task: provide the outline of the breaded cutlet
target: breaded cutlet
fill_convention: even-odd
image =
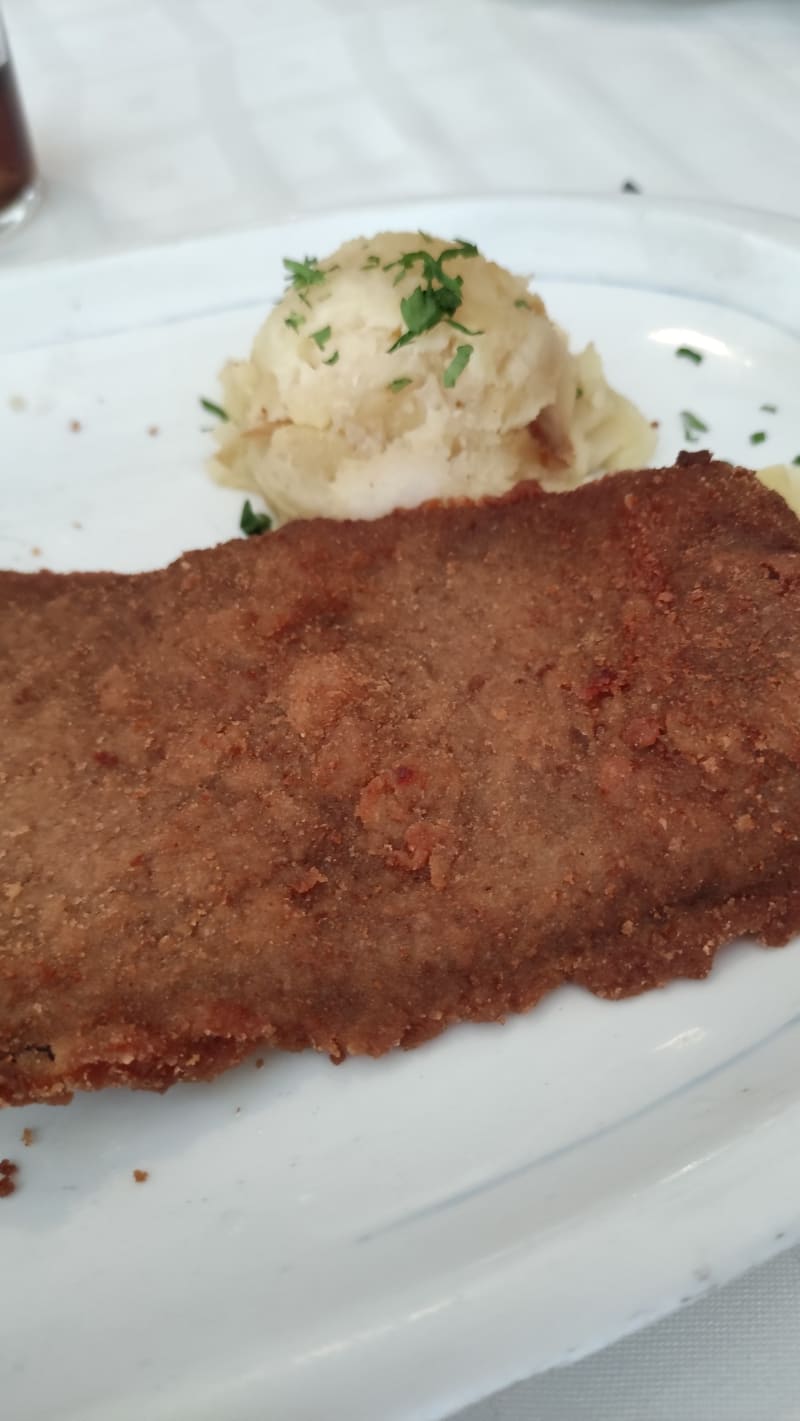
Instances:
[[[374,522],[303,521],[266,536],[188,554],[165,570],[144,574],[0,574],[2,798],[0,809],[0,1101],[21,1104],[114,1084],[161,1089],[180,1079],[208,1079],[259,1046],[374,1055],[423,1042],[456,1021],[493,1021],[526,1009],[564,981],[613,999],[708,972],[719,945],[741,935],[779,945],[800,929],[800,522],[749,473],[696,455],[668,469],[620,474],[557,496],[526,486],[500,501],[399,512]]]

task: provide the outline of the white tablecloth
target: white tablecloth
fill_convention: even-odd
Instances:
[[[6,0],[5,9],[47,184],[46,203],[30,229],[0,250],[3,265],[92,254],[383,198],[529,190],[615,192],[632,178],[650,195],[706,198],[800,215],[800,0],[286,0]],[[574,1366],[526,1382],[461,1414],[465,1421],[800,1421],[800,1250],[796,1250],[656,1326]]]

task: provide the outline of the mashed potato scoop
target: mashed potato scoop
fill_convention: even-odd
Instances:
[[[221,426],[212,471],[222,482],[260,493],[280,522],[302,517],[372,518],[428,500],[501,494],[522,479],[535,478],[549,488],[570,488],[593,474],[648,463],[656,437],[646,418],[606,383],[600,358],[592,346],[573,357],[565,337],[523,279],[481,256],[473,244],[458,239],[448,242],[419,233],[386,233],[347,242],[327,260],[286,260],[287,290],[257,333],[249,359],[229,361],[221,375],[227,422]]]
[[[767,466],[756,471],[758,477],[765,486],[780,495],[796,515],[800,518],[800,467],[784,465]]]

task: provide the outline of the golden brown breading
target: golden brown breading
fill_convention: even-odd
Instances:
[[[163,571],[138,576],[3,574],[0,580],[4,784],[0,828],[0,1100],[63,1100],[72,1090],[120,1083],[161,1089],[178,1079],[209,1078],[259,1045],[373,1055],[426,1040],[459,1019],[493,1020],[527,1008],[564,980],[614,998],[708,971],[718,945],[742,933],[777,945],[800,928],[800,524],[752,475],[696,457],[673,469],[616,476],[569,494],[545,496],[530,488],[503,502],[402,512],[374,523],[299,522],[271,536],[190,554]]]

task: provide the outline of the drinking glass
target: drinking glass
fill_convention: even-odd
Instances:
[[[31,215],[37,204],[40,192],[39,182],[33,150],[21,100],[2,16],[0,12],[0,236],[17,228]]]

